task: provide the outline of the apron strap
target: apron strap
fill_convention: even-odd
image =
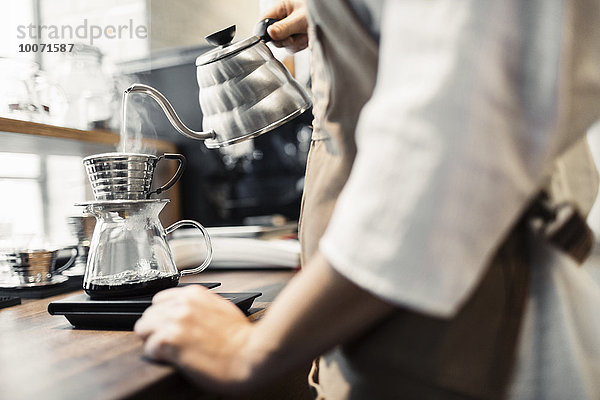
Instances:
[[[530,207],[526,215],[529,225],[533,230],[535,234],[539,235],[545,240],[574,259],[578,264],[582,264],[590,254],[594,241],[594,236],[584,217],[575,204],[567,202],[561,203],[554,203],[550,198],[546,191],[541,191]]]

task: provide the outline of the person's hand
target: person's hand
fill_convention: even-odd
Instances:
[[[135,326],[135,332],[145,340],[144,352],[150,359],[172,363],[198,384],[214,392],[238,395],[256,388],[301,366],[335,346],[354,339],[371,328],[393,310],[392,306],[357,286],[330,267],[325,257],[318,253],[311,259],[310,265],[299,272],[288,284],[258,322],[252,324],[234,304],[203,288],[194,286],[164,290],[154,297],[152,306],[148,308]]]
[[[144,354],[152,360],[167,362],[175,365],[197,383],[213,391],[222,392],[238,391],[248,387],[251,383],[252,362],[246,354],[254,355],[244,349],[253,327],[242,312],[232,303],[205,289],[196,285],[183,288],[168,289],[155,295],[152,306],[147,309],[135,325],[134,331],[145,340]]]
[[[306,7],[303,0],[282,0],[274,7],[265,13],[261,18],[273,18],[281,20],[268,27],[267,31],[273,40],[273,44],[277,47],[283,47],[293,52],[296,52],[305,49],[308,45]]]

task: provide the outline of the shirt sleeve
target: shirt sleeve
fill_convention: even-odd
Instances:
[[[540,135],[544,128],[553,124],[556,94],[556,53],[551,48],[537,60],[550,62],[551,67],[538,66],[541,93],[526,91],[527,68],[517,56],[523,48],[522,35],[515,23],[514,1],[388,1],[384,5],[377,82],[373,95],[361,112],[356,135],[358,152],[348,181],[339,197],[331,221],[318,246],[334,269],[359,286],[396,305],[440,317],[451,317],[471,293],[495,251],[518,217],[541,179],[551,135]],[[548,32],[548,40],[562,41]]]

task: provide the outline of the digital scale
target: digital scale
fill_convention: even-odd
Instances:
[[[79,294],[49,303],[48,312],[52,315],[63,315],[76,328],[86,329],[119,330],[132,330],[135,323],[152,303],[152,296],[110,300],[93,300],[85,294]],[[215,293],[232,302],[242,311],[247,314],[255,299],[263,294],[259,292],[236,292],[232,293]],[[201,283],[201,285],[209,289],[218,287],[221,283]]]

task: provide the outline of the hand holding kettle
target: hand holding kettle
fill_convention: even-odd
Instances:
[[[285,48],[292,52],[297,52],[304,49],[308,46],[306,7],[304,1],[300,0],[283,0],[273,7],[262,16],[263,19],[275,19],[280,21],[272,23],[267,29],[268,34],[276,47]]]

